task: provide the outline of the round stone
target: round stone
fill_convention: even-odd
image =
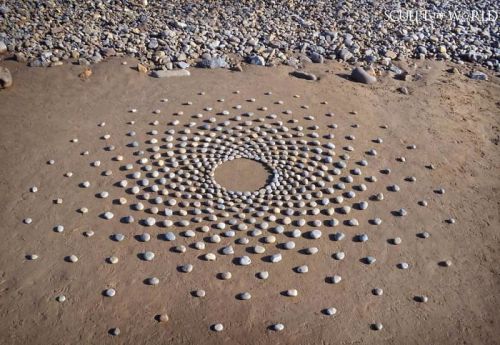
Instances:
[[[335,276],[330,277],[330,283],[335,284],[336,284],[340,283],[342,279],[341,276],[337,275],[333,275]]]
[[[168,314],[164,313],[165,314],[160,314],[158,317],[158,321],[161,322],[167,322],[169,321],[169,317]]]
[[[145,261],[152,261],[154,259],[155,255],[154,253],[150,251],[147,251],[143,253],[142,256]]]
[[[280,332],[284,330],[285,326],[281,323],[278,323],[271,326],[271,328],[272,330]]]
[[[241,256],[243,257],[239,257],[238,260],[239,265],[246,266],[250,265],[251,263],[251,259],[247,256]]]
[[[200,290],[195,290],[193,293],[193,294],[195,297],[199,297],[200,298],[205,297],[206,293],[205,290],[199,289]]]
[[[56,301],[61,303],[65,301],[66,299],[66,297],[64,295],[60,295],[56,297]]]
[[[156,277],[151,277],[146,280],[146,284],[151,285],[158,285],[159,283],[159,279]]]
[[[231,272],[223,272],[219,274],[220,279],[224,280],[228,280],[231,279],[232,275]]]
[[[72,263],[76,263],[78,261],[78,257],[75,255],[71,255],[67,257],[67,261],[71,262]]]
[[[259,279],[264,280],[268,279],[269,275],[270,274],[266,271],[261,271],[256,274],[256,277]]]
[[[113,264],[114,264],[118,263],[119,259],[115,256],[112,256],[107,258],[108,263]]]
[[[221,323],[217,323],[217,324],[212,325],[212,330],[216,332],[220,332],[224,330],[224,328],[222,324]]]
[[[336,260],[343,260],[345,257],[345,253],[343,252],[337,252],[333,254],[333,258]]]
[[[326,315],[331,316],[335,315],[337,312],[336,308],[331,307],[329,308],[324,309],[323,313]]]
[[[405,262],[398,263],[398,268],[405,270],[409,268],[409,264]]]
[[[379,296],[383,295],[383,290],[380,288],[374,288],[372,291],[373,294],[377,296]]]
[[[104,292],[104,295],[108,297],[112,297],[115,296],[116,292],[116,290],[112,288],[108,289],[107,288]]]
[[[241,300],[250,300],[251,298],[251,294],[248,292],[245,292],[238,294],[237,298]]]
[[[274,254],[270,256],[270,260],[272,263],[276,263],[281,261],[282,260],[282,256],[279,252],[278,254]]]

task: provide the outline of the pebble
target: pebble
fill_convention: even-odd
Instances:
[[[146,284],[149,285],[158,285],[160,281],[159,280],[157,277],[150,277],[152,278],[147,278],[146,280]]]
[[[343,252],[337,252],[333,254],[333,258],[337,260],[343,260],[345,257],[345,253]]]
[[[361,67],[357,67],[352,70],[351,75],[351,79],[357,82],[365,84],[372,84],[376,82],[377,81],[376,77],[375,77],[371,75]]]
[[[283,324],[279,323],[272,325],[271,328],[272,330],[280,332],[284,330],[285,326]]]
[[[251,259],[247,256],[241,256],[243,257],[239,257],[238,260],[239,265],[246,266],[250,265],[251,263]]]
[[[114,336],[118,336],[121,332],[119,328],[113,328],[109,330],[109,333]]]
[[[270,256],[270,260],[272,263],[276,263],[281,261],[282,260],[282,256],[279,252],[278,254],[274,254]]]
[[[224,330],[224,326],[220,323],[219,323],[212,325],[212,330],[216,332],[220,332]]]
[[[269,275],[270,274],[266,271],[260,271],[262,272],[258,272],[256,275],[258,279],[264,280],[268,279]]]
[[[382,330],[383,326],[381,323],[375,323],[371,325],[371,327],[372,329],[377,331]]]
[[[78,261],[78,257],[75,255],[71,255],[67,257],[67,261],[72,263],[76,263]]]
[[[164,313],[162,315],[161,313],[158,317],[159,322],[160,322],[164,323],[169,321],[169,317],[168,314]]]
[[[110,297],[111,297],[115,296],[116,292],[116,290],[112,288],[108,289],[107,288],[104,292],[105,296]]]
[[[330,307],[331,308],[327,308],[323,310],[323,313],[328,316],[332,316],[336,314],[337,312],[336,308]]]
[[[405,270],[409,268],[409,264],[405,262],[398,263],[398,268]]]
[[[107,258],[107,262],[111,264],[115,264],[118,263],[119,259],[115,256],[112,256]]]
[[[142,256],[145,261],[152,261],[154,259],[155,255],[154,253],[150,251],[147,251],[143,253]]]
[[[337,275],[335,275],[329,278],[330,283],[335,284],[336,284],[340,283],[342,279],[341,276]]]
[[[289,289],[284,292],[285,295],[290,297],[294,297],[298,296],[298,291],[295,289]]]
[[[377,296],[379,296],[383,295],[383,290],[379,288],[374,288],[372,291],[373,294]]]
[[[219,274],[220,278],[220,279],[224,280],[228,280],[231,279],[232,275],[231,272],[223,272]]]
[[[241,300],[250,300],[252,296],[251,295],[249,292],[245,292],[238,294],[237,298]]]
[[[62,303],[66,301],[66,297],[64,295],[60,295],[56,297],[56,301]]]
[[[193,294],[196,297],[202,298],[205,297],[206,293],[205,290],[199,289],[201,290],[195,290]]]

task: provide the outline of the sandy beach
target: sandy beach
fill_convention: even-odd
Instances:
[[[466,76],[468,66],[459,66],[460,73],[448,72],[456,65],[435,61],[412,61],[408,66],[412,79],[405,82],[383,74],[376,85],[365,85],[348,80],[350,69],[346,64],[331,62],[307,67],[321,79],[311,82],[289,76],[293,68],[244,66],[244,72],[194,69],[189,77],[154,79],[136,71],[134,59],[115,58],[91,67],[92,75],[83,81],[79,76],[84,67],[72,64],[37,70],[12,61],[1,62],[13,73],[14,87],[0,91],[1,201],[1,244],[0,343],[5,344],[454,344],[497,344],[500,338],[499,299],[499,107],[500,85],[496,76],[487,81],[473,81]],[[170,150],[163,139],[172,136],[175,144],[194,137],[209,117],[246,136],[244,129],[269,124],[271,140],[303,140],[312,151],[315,139],[334,144],[333,162],[347,161],[339,176],[327,169],[334,191],[317,194],[303,205],[285,203],[276,214],[276,204],[262,213],[242,207],[236,212],[214,208],[210,219],[203,197],[198,208],[183,204],[184,192],[164,195],[178,201],[173,207],[151,201],[162,194],[151,191],[128,175],[140,170],[140,157],[151,158],[152,170],[159,170],[152,138],[157,139],[159,157],[174,171],[185,169],[183,152],[176,146]],[[238,158],[216,167],[214,180],[227,190],[255,191],[269,183],[271,171],[261,163]],[[290,220],[305,220],[305,225],[283,224],[285,208],[295,210]],[[136,195],[117,184],[124,179],[141,188]],[[290,128],[291,139],[277,137],[283,127]],[[252,265],[238,265],[241,256],[249,256]],[[323,236],[313,240],[308,233],[318,228]],[[283,260],[273,264],[268,256],[280,253]],[[156,254],[153,261],[143,260],[145,250]],[[245,229],[226,233],[238,223],[246,224]],[[183,274],[181,265],[193,264],[192,272]],[[196,191],[199,180],[184,176]],[[226,246],[232,246],[234,255],[220,254]],[[268,271],[268,279],[257,279],[256,273]],[[150,277],[158,277],[159,285],[147,285]],[[232,272],[230,280],[220,279],[221,272]],[[148,216],[157,220],[154,226],[145,226]],[[299,291],[296,297],[285,296],[290,288]],[[252,299],[242,301],[238,296],[247,291]],[[171,152],[181,165],[173,164],[166,152]],[[128,225],[122,220],[131,214],[136,220]],[[173,232],[176,240],[167,241],[163,234]],[[308,266],[307,274],[295,271],[303,264]],[[226,137],[218,145],[236,145]],[[255,245],[265,248],[265,253],[255,254]],[[310,150],[307,165],[317,161]],[[168,322],[157,321],[161,314],[168,314]],[[365,210],[357,209],[363,200],[370,206]],[[133,208],[139,201],[146,206],[142,211]],[[213,330],[218,322],[225,328],[220,333]],[[112,298],[104,295],[111,287],[116,293]],[[334,274],[342,277],[340,283],[332,284]],[[303,233],[295,238],[290,233],[296,228]],[[288,241],[294,241],[294,249],[283,248]],[[277,150],[281,153],[296,152],[288,147]],[[367,187],[363,192],[351,187],[363,184]],[[221,222],[227,224],[224,230],[212,226]],[[327,308],[335,308],[335,315],[325,315]],[[114,218],[105,220],[104,212],[112,212]],[[112,255],[120,260],[113,265],[108,262]],[[338,252],[346,254],[343,260],[334,259]],[[162,213],[167,207],[175,212],[170,216]],[[151,234],[149,242],[141,239],[143,233]],[[115,234],[124,234],[124,241],[116,241]],[[346,179],[347,190],[336,184]],[[190,212],[201,209],[199,220]],[[374,295],[375,288],[383,289],[383,295]],[[284,325],[283,331],[274,330],[277,323]],[[175,183],[166,171],[160,175]],[[214,234],[220,235],[218,244],[212,242]],[[208,260],[207,253],[215,254],[215,261]],[[383,221],[379,226],[372,223],[377,217]],[[376,258],[376,262],[367,265],[368,257]],[[339,231],[346,237],[335,241]],[[354,218],[359,226],[347,225]],[[205,297],[195,297],[201,288]],[[366,159],[366,167],[355,163]],[[373,200],[381,192],[384,200]],[[317,254],[306,254],[314,246]],[[67,262],[72,254],[78,262]],[[360,242],[362,233],[370,240]],[[247,244],[236,242],[245,236]],[[110,335],[118,327],[120,335]]]

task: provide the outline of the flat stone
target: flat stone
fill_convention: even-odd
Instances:
[[[300,79],[302,79],[314,81],[318,80],[318,78],[315,74],[303,71],[297,70],[292,72],[291,71],[290,75]]]
[[[182,70],[163,70],[153,71],[149,74],[153,77],[158,78],[185,77],[190,76],[190,72],[189,71],[185,69],[180,69]]]

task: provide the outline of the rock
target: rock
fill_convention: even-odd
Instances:
[[[137,71],[141,73],[147,74],[148,72],[148,68],[142,64],[138,63],[136,67]]]
[[[7,46],[4,41],[0,41],[0,54],[3,54],[7,53],[8,49]]]
[[[177,62],[176,64],[178,68],[185,69],[189,68],[190,66],[189,64],[183,61],[179,61],[181,62]]]
[[[372,84],[376,82],[377,80],[376,78],[360,67],[357,67],[352,70],[351,75],[351,79],[357,82],[365,84]]]
[[[181,77],[185,77],[190,76],[190,72],[187,70],[160,70],[156,71],[156,70],[150,73],[151,76],[157,78],[162,78]]]
[[[220,57],[215,57],[213,58],[206,58],[202,60],[198,63],[198,67],[205,68],[215,69],[216,68],[226,68],[229,66],[228,65],[224,58]]]
[[[405,87],[402,87],[398,88],[398,91],[403,94],[408,95],[410,94],[409,90]]]
[[[345,48],[341,50],[340,51],[338,54],[338,58],[344,61],[348,61],[352,59],[353,58],[353,54],[347,49]]]
[[[13,82],[12,76],[10,72],[6,67],[1,67],[0,65],[0,89],[8,88],[12,86]]]
[[[309,57],[313,63],[323,63],[324,61],[324,57],[320,54],[316,52],[314,52],[310,54]]]
[[[243,70],[242,66],[240,65],[242,64],[237,63],[239,64],[236,64],[230,69],[237,72],[242,72]]]
[[[484,73],[479,71],[474,71],[469,74],[470,79],[483,81],[487,81],[488,80],[488,76]]]
[[[265,59],[261,56],[254,54],[251,55],[246,58],[247,63],[255,65],[265,66]]]
[[[298,70],[291,72],[290,75],[302,79],[315,81],[318,80],[317,76],[311,73],[310,73],[303,71]]]

